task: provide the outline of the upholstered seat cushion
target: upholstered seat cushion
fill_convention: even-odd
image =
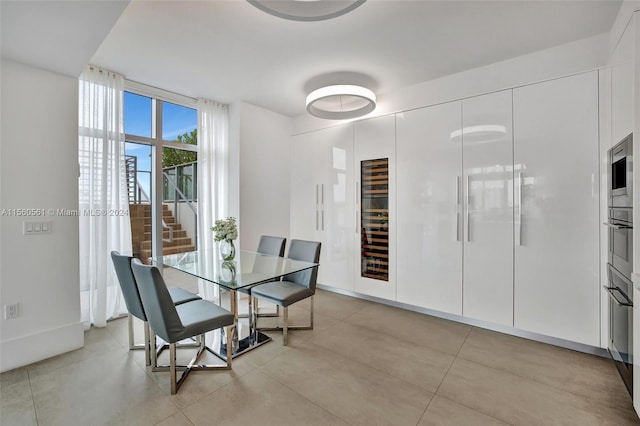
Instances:
[[[183,304],[184,303],[201,299],[198,295],[188,291],[181,288],[168,288],[171,298],[175,305]]]
[[[278,305],[286,307],[296,302],[314,295],[312,290],[302,285],[288,281],[276,281],[262,284],[252,288],[252,294]]]
[[[174,336],[175,341],[205,333],[211,330],[234,324],[234,314],[215,304],[205,300],[197,300],[179,305],[175,307],[181,322],[184,329],[178,336]]]

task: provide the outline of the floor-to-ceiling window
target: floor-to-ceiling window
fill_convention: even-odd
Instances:
[[[177,253],[194,250],[197,244],[197,115],[195,100],[136,84],[130,83],[124,95],[124,121],[126,145],[127,177],[131,217],[133,253],[144,261],[153,255]]]

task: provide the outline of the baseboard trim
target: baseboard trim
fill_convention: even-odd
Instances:
[[[27,365],[64,353],[84,347],[84,330],[82,322],[78,322],[47,330],[34,334],[0,342],[0,372],[4,372]]]
[[[608,351],[602,348],[549,336],[505,326],[455,315],[420,307],[367,295],[351,291],[320,284],[316,284],[318,288],[331,292],[374,302],[407,310],[469,325],[523,338],[568,349],[606,358],[610,358]]]

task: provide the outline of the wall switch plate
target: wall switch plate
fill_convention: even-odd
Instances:
[[[4,316],[6,320],[13,319],[18,317],[18,303],[13,303],[15,304],[5,304],[4,307]]]
[[[23,235],[34,235],[48,233],[52,233],[52,223],[51,219],[46,221],[40,221],[36,222],[30,221],[23,221]]]

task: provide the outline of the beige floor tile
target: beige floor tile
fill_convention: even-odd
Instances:
[[[458,358],[448,373],[439,389],[438,394],[471,408],[488,414],[506,422],[516,425],[578,425],[583,426],[594,425],[633,425],[640,423],[630,404],[626,410],[611,407],[594,399],[582,397],[538,382]]]
[[[0,390],[4,389],[5,386],[9,386],[14,385],[20,383],[28,383],[28,373],[26,367],[22,367],[20,368],[14,369],[0,374]]]
[[[322,290],[317,290],[315,297],[315,305],[314,307],[317,312],[330,317],[342,320],[374,303],[363,300],[350,297]]]
[[[631,400],[612,360],[495,332],[474,328],[465,342],[458,356],[465,359],[531,379],[586,397],[594,397],[596,394],[598,399],[609,404],[628,406]]]
[[[401,380],[381,371],[373,370],[363,364],[340,356],[337,351],[329,351],[316,345],[307,343],[293,348],[259,369],[270,377],[292,389],[351,424],[372,425],[376,424],[415,425],[424,411],[433,394],[430,392]]]
[[[42,374],[30,380],[39,426],[52,425],[152,425],[178,411],[168,395],[168,391],[161,390],[133,360],[128,354],[118,351],[114,351],[101,356],[82,361],[70,366],[57,369],[47,374]]]
[[[309,341],[331,351],[335,351],[348,358],[368,365],[373,368],[380,370],[430,391],[435,392],[454,360],[454,356],[423,346],[416,345],[408,341],[379,333],[367,328],[344,323],[337,329],[326,330],[318,334]]]
[[[42,374],[47,374],[57,369],[67,367],[79,362],[101,356],[110,352],[124,353],[124,349],[120,346],[106,328],[92,328],[88,331],[84,333],[84,347],[80,349],[68,352],[30,365],[26,367],[32,380]]]
[[[508,424],[485,414],[461,405],[455,402],[438,395],[435,395],[428,408],[417,426],[457,426],[462,425],[485,426],[507,426]]]
[[[470,326],[397,308],[380,304],[372,304],[345,319],[349,323],[361,326],[420,345],[430,347],[452,355],[457,354],[470,330]]]
[[[3,373],[0,377],[2,385],[0,392],[0,422],[3,426],[12,425],[20,426],[27,425],[37,425],[35,409],[33,402],[28,375],[26,369],[22,368]]]
[[[236,426],[273,425],[283,426],[288,425],[296,426],[305,425],[346,425],[343,421],[295,392],[267,377],[258,371],[254,371],[213,393],[183,410],[183,412],[194,425],[232,425]]]
[[[154,426],[194,426],[193,423],[181,412],[179,412],[167,418],[160,422],[159,422]]]
[[[314,328],[311,330],[289,330],[289,345],[294,346],[312,338],[318,333],[326,330],[333,329],[339,326],[342,321],[316,312],[314,314]],[[292,326],[308,326],[310,322],[310,312],[307,305],[306,308],[297,306],[300,304],[296,304],[289,307],[289,319],[288,323]],[[273,317],[264,317],[259,319],[258,324],[261,327],[270,327],[281,326],[281,318]],[[282,344],[282,331],[266,331],[264,332],[280,345]]]

